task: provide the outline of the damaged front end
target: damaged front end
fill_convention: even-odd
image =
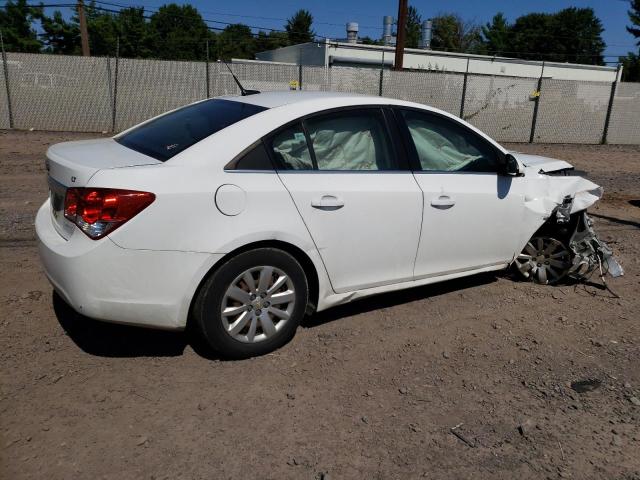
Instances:
[[[573,254],[572,263],[567,275],[577,280],[587,280],[597,268],[602,278],[607,272],[614,278],[624,275],[624,272],[621,266],[614,257],[611,248],[597,237],[593,227],[593,223],[585,211],[579,214],[576,228],[572,236],[569,241],[569,247]]]
[[[591,220],[585,209],[571,214],[575,199],[567,194],[548,219],[525,246],[522,252],[515,260],[515,266],[523,277],[540,284],[554,284],[565,278],[569,278],[575,281],[587,281],[596,270],[606,287],[603,276],[608,273],[614,278],[623,275],[623,269],[613,256],[611,248],[597,237]]]

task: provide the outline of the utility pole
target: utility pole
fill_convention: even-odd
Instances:
[[[82,56],[90,56],[89,44],[88,33],[83,0],[78,0],[77,7],[79,22],[81,38]]]
[[[407,0],[399,0],[396,43],[394,70],[402,70],[403,66],[404,47],[405,43],[406,31],[407,9]]]

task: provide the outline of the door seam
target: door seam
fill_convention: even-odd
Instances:
[[[280,176],[277,170],[275,172],[279,180],[287,192],[295,208],[298,213],[303,224],[308,233],[321,261],[323,266],[330,285],[333,292],[335,294],[337,293],[332,283],[331,277],[328,272],[324,259],[309,228],[294,199],[291,193],[285,183]]]

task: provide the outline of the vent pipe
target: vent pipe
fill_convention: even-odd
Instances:
[[[347,36],[347,42],[350,43],[357,43],[358,37],[358,32],[359,28],[358,23],[354,22],[349,22],[346,24]]]
[[[429,50],[431,46],[432,32],[432,20],[426,20],[422,22],[421,31],[421,35],[420,48]]]
[[[384,45],[391,45],[392,39],[392,32],[393,18],[390,16],[383,16],[383,35],[382,39]]]

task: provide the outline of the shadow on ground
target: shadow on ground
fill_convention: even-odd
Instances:
[[[58,294],[53,292],[53,305],[56,316],[63,329],[79,348],[92,355],[107,357],[177,356],[182,354],[188,342],[186,333],[145,329],[137,327],[113,324],[97,321],[84,316],[74,311]]]
[[[302,327],[311,328],[347,317],[369,312],[375,310],[409,303],[430,297],[434,297],[456,291],[461,291],[494,282],[498,279],[495,273],[490,272],[424,286],[377,295],[359,300],[327,310],[305,318],[302,323]]]
[[[163,331],[103,322],[91,319],[74,311],[58,294],[53,292],[53,307],[57,318],[64,331],[81,350],[95,356],[124,358],[137,357],[166,357],[182,355],[186,347],[190,346],[198,355],[211,360],[220,360],[199,338],[190,328],[183,332]],[[383,308],[387,308],[456,291],[460,291],[496,281],[496,274],[481,274],[450,281],[377,295],[324,311],[303,319],[302,326],[306,328],[312,328],[348,317]]]
[[[590,212],[589,215],[597,218],[606,220],[617,224],[626,225],[638,228],[640,228],[640,223],[634,221],[622,219],[605,215]]]

